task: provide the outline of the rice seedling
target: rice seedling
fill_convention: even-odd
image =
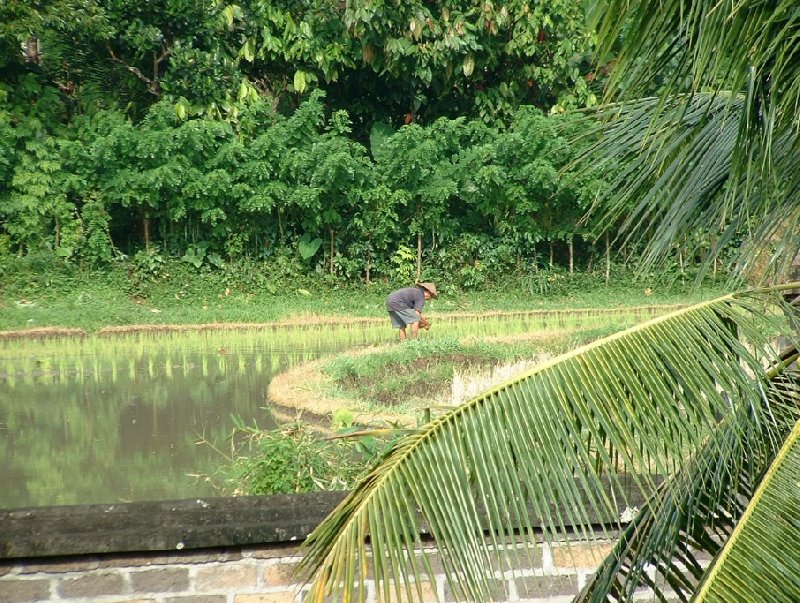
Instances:
[[[118,330],[53,338],[0,340],[0,410],[7,416],[24,417],[29,407],[35,409],[35,422],[18,427],[30,442],[28,455],[42,453],[33,440],[53,442],[63,447],[64,458],[59,457],[61,475],[30,479],[51,496],[75,502],[89,502],[58,493],[54,489],[72,487],[64,476],[68,473],[66,457],[74,458],[73,474],[81,472],[87,461],[72,446],[97,451],[97,464],[116,456],[113,451],[130,448],[131,459],[125,460],[125,467],[138,467],[157,474],[159,465],[151,450],[141,448],[140,444],[174,446],[167,453],[167,460],[179,449],[188,463],[207,464],[219,461],[195,451],[198,432],[223,439],[229,433],[228,412],[222,412],[213,425],[207,423],[209,414],[201,410],[224,404],[242,416],[263,417],[264,389],[274,376],[296,366],[302,375],[301,383],[308,387],[308,365],[327,355],[351,349],[366,350],[395,338],[387,319],[380,317],[331,322],[316,320],[278,325],[228,325],[220,329],[206,327],[122,332]],[[513,348],[515,339],[528,336],[532,331],[568,337],[575,329],[603,325],[619,326],[636,320],[637,312],[586,312],[574,317],[567,313],[517,312],[509,315],[433,314],[434,327],[417,342],[446,353],[446,340],[481,340],[502,335]],[[378,400],[365,400],[362,410],[374,417],[386,415],[387,401],[394,392],[410,386],[384,376],[392,371],[384,367],[362,380],[384,383]],[[406,401],[395,403],[394,410],[421,415],[432,403],[431,391],[410,391]],[[453,369],[431,367],[423,381],[442,384],[453,378]],[[360,410],[349,405],[353,392],[341,386],[339,393],[345,396],[339,405],[355,415]],[[255,384],[241,394],[230,384],[238,378]],[[12,460],[15,467],[38,464],[31,459]],[[180,407],[171,400],[179,395],[187,398]],[[0,507],[11,504],[0,494]],[[69,417],[69,426],[58,423],[64,417]],[[166,436],[173,427],[184,431]],[[90,433],[97,443],[86,445]],[[162,461],[162,466],[171,466],[171,461]]]

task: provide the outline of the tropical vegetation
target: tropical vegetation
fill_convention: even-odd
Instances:
[[[631,600],[639,587],[653,588],[653,597],[705,601],[787,601],[800,599],[800,564],[797,477],[799,408],[796,370],[787,370],[797,358],[797,306],[788,305],[800,283],[730,294],[655,320],[573,351],[472,399],[400,441],[392,451],[309,538],[304,567],[313,574],[310,599],[352,599],[369,572],[381,599],[422,596],[417,587],[431,570],[418,554],[421,521],[438,542],[453,589],[465,600],[491,600],[488,578],[519,552],[516,539],[534,535],[534,518],[549,541],[569,532],[591,540],[593,517],[615,518],[622,537],[577,599],[583,601]],[[763,278],[783,278],[797,262],[797,146],[798,46],[795,32],[800,16],[794,2],[714,2],[597,0],[591,4],[601,55],[612,59],[607,103],[593,114],[602,120],[587,138],[588,171],[610,160],[614,166],[608,220],[622,219],[624,238],[646,244],[645,262],[658,266],[676,246],[710,246],[709,270],[721,242],[742,242],[737,268],[742,274],[758,266]],[[615,500],[626,500],[619,476],[629,475],[649,498],[631,521],[621,521]],[[783,351],[776,344],[778,334],[785,335]]]
[[[177,257],[194,269],[224,274],[241,257],[267,263],[279,274],[295,267],[345,280],[376,280],[400,269],[410,276],[457,267],[464,285],[479,288],[490,273],[516,270],[522,265],[587,265],[604,254],[575,222],[600,189],[602,183],[557,176],[572,152],[546,115],[595,103],[598,78],[588,78],[592,41],[585,29],[580,1],[495,4],[475,1],[383,3],[318,0],[306,3],[247,0],[240,2],[161,0],[144,4],[130,0],[59,0],[44,2],[8,1],[0,7],[0,261],[9,256],[53,256],[77,265],[103,268],[120,263],[134,271],[143,266],[156,272],[166,259]]]
[[[9,0],[0,9],[0,269],[15,273],[15,257],[34,265],[55,262],[103,271],[119,267],[136,277],[161,276],[170,259],[223,279],[244,260],[246,272],[270,274],[257,284],[273,296],[281,289],[275,282],[298,273],[341,281],[446,276],[461,287],[474,289],[493,284],[497,276],[559,266],[569,270],[609,266],[612,250],[635,255],[639,246],[607,238],[617,225],[578,222],[588,206],[605,199],[607,184],[618,172],[615,163],[591,174],[568,170],[577,150],[568,137],[576,129],[592,131],[564,110],[594,106],[609,71],[593,62],[594,38],[585,27],[580,0],[547,3],[411,2],[398,5],[322,0],[306,4],[252,0],[236,4],[163,0],[145,5],[127,0],[61,0],[38,3]],[[710,251],[680,245],[671,257],[682,269]],[[739,240],[735,237],[715,245],[713,252],[724,258]]]
[[[522,280],[530,293],[578,267],[610,277],[612,250],[648,269],[677,275],[701,259],[700,279],[723,266],[727,275],[780,282],[794,271],[800,246],[797,100],[800,96],[799,15],[795,0],[592,0],[586,28],[580,0],[543,3],[452,0],[437,3],[313,0],[308,2],[132,0],[8,1],[0,5],[0,264],[3,293],[57,291],[50,279],[85,282],[93,269],[113,276],[121,292],[143,304],[169,281],[174,265],[221,283],[232,277],[250,294],[280,295],[299,275],[325,288],[353,281],[391,283],[448,277],[456,291],[503,287],[506,276]],[[401,439],[308,540],[305,560],[314,599],[353,599],[355,586],[371,572],[381,599],[413,598],[427,567],[416,564],[421,521],[437,539],[454,590],[463,600],[489,600],[487,577],[536,526],[551,540],[568,531],[588,539],[595,516],[617,518],[626,474],[650,497],[631,521],[617,525],[622,537],[580,596],[581,601],[627,600],[642,586],[704,601],[800,601],[800,531],[797,526],[798,398],[796,373],[788,369],[797,358],[797,310],[786,297],[797,283],[725,295],[605,338],[546,363],[474,398]],[[312,297],[310,288],[293,286],[298,295]],[[220,301],[236,291],[218,286]],[[192,292],[177,289],[176,302]]]

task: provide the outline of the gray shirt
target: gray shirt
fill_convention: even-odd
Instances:
[[[406,309],[413,309],[418,311],[422,310],[425,301],[423,291],[417,287],[409,287],[397,290],[393,292],[388,296],[386,306],[388,311],[398,311]]]

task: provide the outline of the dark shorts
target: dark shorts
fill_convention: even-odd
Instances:
[[[414,323],[420,320],[419,314],[413,309],[403,309],[405,310],[393,311],[389,311],[392,327],[400,329],[405,327],[406,325]]]

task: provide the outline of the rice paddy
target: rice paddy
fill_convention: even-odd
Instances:
[[[192,475],[212,475],[220,453],[198,441],[209,442],[221,449],[229,446],[234,416],[249,424],[270,428],[266,391],[273,377],[326,355],[393,341],[396,335],[385,318],[317,319],[261,325],[203,325],[191,327],[108,329],[89,334],[72,331],[66,337],[47,333],[21,338],[18,333],[0,335],[0,482],[14,485],[0,490],[0,508],[182,498],[218,494],[209,482]],[[521,337],[530,332],[549,331],[559,332],[631,324],[672,309],[660,307],[560,312],[519,312],[508,314],[430,314],[434,326],[422,338],[455,337],[460,338]]]

